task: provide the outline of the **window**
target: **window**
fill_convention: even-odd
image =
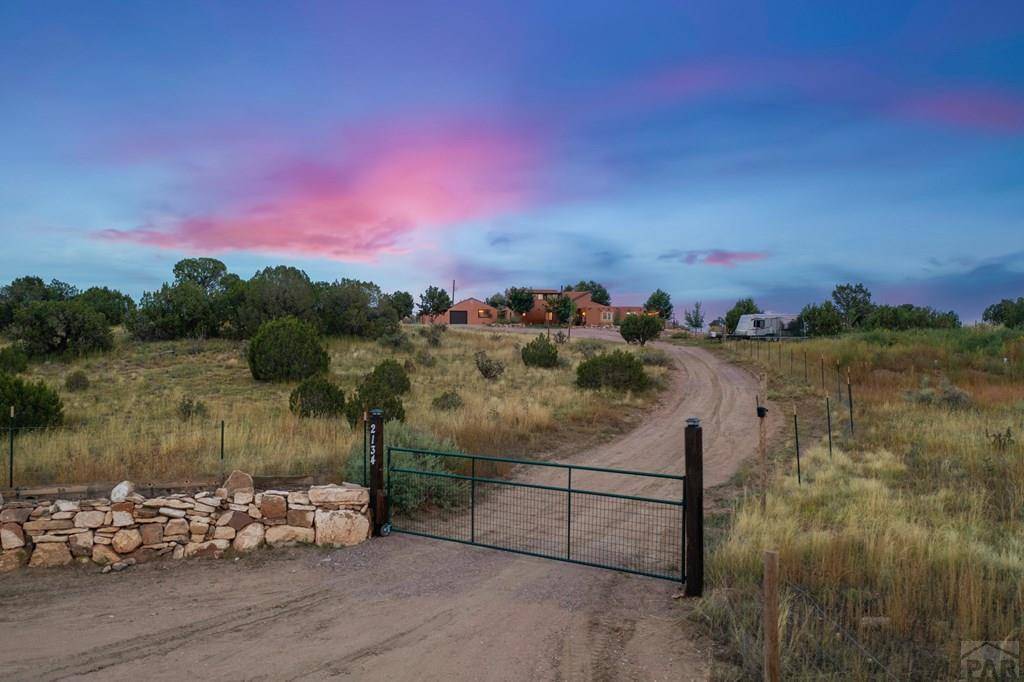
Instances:
[[[753,324],[754,328],[759,329],[763,329],[765,325],[764,324],[765,320],[761,319],[754,319]]]
[[[490,318],[491,314],[490,310],[484,308],[480,308],[477,312],[478,312],[478,318]]]

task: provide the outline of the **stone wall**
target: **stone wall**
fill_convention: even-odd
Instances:
[[[262,546],[286,546],[304,543],[338,547],[356,545],[369,537],[368,489],[352,484],[314,486],[301,490],[254,490],[252,476],[235,470],[217,491],[146,498],[134,492],[132,483],[125,481],[114,487],[109,498],[84,500],[26,501],[14,500],[0,501],[0,573],[26,565],[30,567],[50,567],[91,562],[112,570],[160,558],[219,557],[229,550],[243,554]]]

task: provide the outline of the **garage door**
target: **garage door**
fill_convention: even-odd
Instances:
[[[468,324],[468,311],[450,311],[450,324]]]

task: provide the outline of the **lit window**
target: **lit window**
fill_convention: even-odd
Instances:
[[[478,310],[478,318],[490,318],[491,316],[490,311],[487,309],[481,308],[479,309]]]

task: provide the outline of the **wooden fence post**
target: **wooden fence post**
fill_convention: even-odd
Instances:
[[[699,418],[693,417],[686,420],[684,453],[685,459],[685,531],[686,547],[685,586],[684,595],[691,597],[702,596],[704,573],[703,488],[703,472],[702,429]]]
[[[766,498],[769,478],[768,469],[768,463],[766,441],[766,419],[768,411],[766,406],[757,405],[757,414],[759,421],[759,441],[758,446],[761,465],[762,482],[761,501],[762,512],[766,512]]]
[[[387,513],[386,507],[387,503],[384,485],[384,461],[383,414],[382,409],[373,409],[369,411],[368,434],[368,440],[370,475],[370,502],[372,510],[374,535],[380,535],[382,526],[386,523]]]
[[[779,637],[779,609],[778,596],[779,562],[778,552],[773,550],[765,550],[764,556],[763,595],[764,600],[763,613],[764,648],[763,655],[763,679],[767,682],[780,682],[781,678],[780,644]]]

